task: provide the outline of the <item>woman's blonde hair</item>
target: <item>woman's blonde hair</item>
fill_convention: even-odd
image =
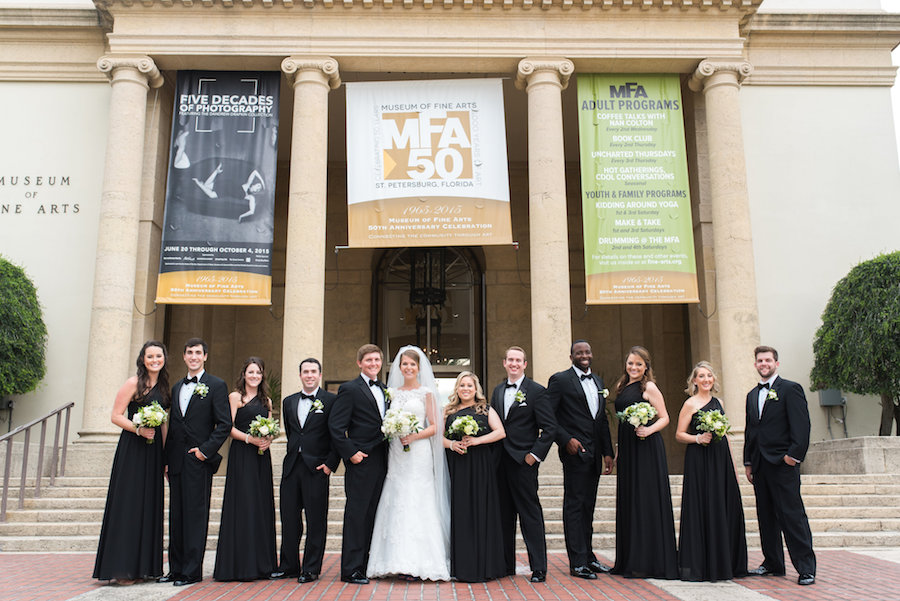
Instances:
[[[475,385],[475,404],[474,406],[476,413],[487,415],[489,412],[489,406],[482,389],[479,378],[473,372],[465,371],[458,375],[455,382],[453,391],[448,398],[448,403],[445,407],[443,415],[447,416],[457,411],[461,404],[457,391],[460,383],[462,379],[467,377],[472,379]]]
[[[712,391],[717,393],[719,390],[717,374],[710,363],[706,361],[699,361],[694,367],[691,373],[687,379],[687,386],[684,392],[693,397],[697,392],[698,388],[694,381],[697,376],[698,370],[702,368],[706,369],[711,373],[714,380]]]

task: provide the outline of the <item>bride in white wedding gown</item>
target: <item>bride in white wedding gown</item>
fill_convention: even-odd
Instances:
[[[436,385],[430,363],[421,350],[412,345],[400,349],[392,365],[388,381],[392,396],[389,406],[414,413],[424,427],[419,433],[390,441],[387,473],[377,510],[367,569],[367,577],[395,576],[405,580],[449,580],[449,477],[442,442],[443,423]],[[402,450],[405,443],[411,448],[407,453]]]

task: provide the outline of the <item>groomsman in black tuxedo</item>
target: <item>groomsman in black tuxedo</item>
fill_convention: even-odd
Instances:
[[[390,402],[385,386],[378,378],[383,363],[383,352],[375,344],[366,344],[357,351],[357,363],[361,372],[360,376],[341,385],[329,418],[333,446],[344,461],[346,501],[342,535],[341,580],[355,584],[369,584],[365,574],[377,506],[380,498],[387,469],[387,448],[381,428],[382,420]]]
[[[188,369],[188,376],[174,385],[172,391],[172,403],[165,446],[165,459],[170,492],[169,525],[169,573],[158,580],[162,582],[172,582],[176,587],[202,581],[202,571],[208,528],[212,479],[222,460],[218,452],[231,431],[232,425],[227,386],[223,380],[205,372],[205,363],[208,357],[208,346],[201,338],[191,338],[185,344],[183,357]]]
[[[783,379],[777,374],[778,354],[774,347],[760,346],[755,349],[755,366],[761,382],[747,393],[744,459],[747,478],[754,486],[761,543],[764,559],[762,565],[750,571],[750,575],[785,575],[785,566],[782,539],[783,534],[792,562],[799,574],[798,584],[809,585],[815,583],[816,561],[812,546],[812,536],[800,491],[800,464],[804,459],[809,446],[810,422],[806,397],[801,384]]]
[[[570,349],[571,368],[554,374],[548,382],[547,396],[555,410],[557,424],[556,437],[564,478],[563,518],[565,542],[572,575],[587,579],[596,579],[596,573],[609,573],[610,567],[598,561],[592,549],[592,525],[600,474],[611,474],[613,466],[613,448],[605,410],[605,399],[608,394],[600,377],[591,372],[592,352],[590,344],[584,340],[575,340]]]
[[[330,476],[338,466],[339,458],[332,446],[328,420],[336,395],[320,388],[322,370],[320,360],[309,358],[300,362],[299,369],[302,391],[288,396],[282,403],[282,419],[287,436],[287,448],[280,487],[280,511],[282,526],[282,539],[279,568],[269,576],[274,579],[279,578],[296,577],[301,584],[318,580],[321,569],[326,542]],[[305,512],[307,531],[301,572],[299,545],[303,530],[301,511]]]
[[[493,391],[490,404],[500,416],[507,434],[503,441],[498,482],[505,561],[508,575],[515,575],[515,532],[517,515],[528,554],[533,582],[545,582],[547,564],[546,543],[543,514],[538,493],[538,470],[540,462],[545,459],[554,439],[555,421],[552,408],[546,400],[544,387],[524,375],[528,360],[522,347],[512,346],[506,352],[502,363],[508,376]]]

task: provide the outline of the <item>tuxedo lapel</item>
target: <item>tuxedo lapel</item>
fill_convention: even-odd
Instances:
[[[568,371],[570,375],[570,381],[576,393],[579,397],[583,408],[585,412],[590,418],[591,412],[589,403],[581,383],[580,376],[574,369],[570,368]]]
[[[762,418],[769,412],[770,406],[779,401],[775,399],[770,399],[767,397],[764,403],[761,415],[757,409],[758,421],[762,421]],[[780,376],[776,376],[776,379],[772,383],[769,391],[774,393],[779,397],[777,388],[780,388],[781,380]],[[757,404],[758,402],[758,393],[757,395]]]
[[[180,392],[183,385],[183,380],[176,383],[173,389],[173,393],[172,402],[173,407],[172,411],[176,412],[175,416],[181,419],[185,418],[184,417],[180,405]]]
[[[379,417],[381,417],[381,413],[379,408],[375,397],[371,390],[371,386],[369,384],[368,379],[365,379],[361,374],[359,377],[359,386],[362,387],[364,393],[372,403],[372,406]],[[385,406],[387,409],[387,397],[385,394]]]

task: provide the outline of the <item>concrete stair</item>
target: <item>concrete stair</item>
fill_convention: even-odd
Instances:
[[[900,475],[875,474],[871,475],[803,475],[803,495],[817,548],[885,546],[900,546]],[[16,499],[11,499],[6,522],[0,524],[0,552],[92,552],[96,550],[107,490],[108,476],[68,475],[58,478],[56,487],[43,486],[41,498],[26,498],[24,509],[16,509]],[[562,475],[552,468],[541,474],[541,494],[546,524],[548,549],[564,550],[563,529],[561,518],[562,492]],[[600,549],[615,547],[615,477],[605,477],[601,479],[594,523],[595,546]],[[344,504],[343,477],[339,473],[332,477],[329,517],[328,550],[340,550],[341,521]],[[225,478],[220,474],[214,480],[208,549],[215,549],[218,532]],[[746,518],[748,545],[758,548],[758,531],[752,487],[744,482],[741,487]],[[682,476],[672,475],[671,483],[677,531],[679,517]],[[276,499],[280,465],[276,466]]]

